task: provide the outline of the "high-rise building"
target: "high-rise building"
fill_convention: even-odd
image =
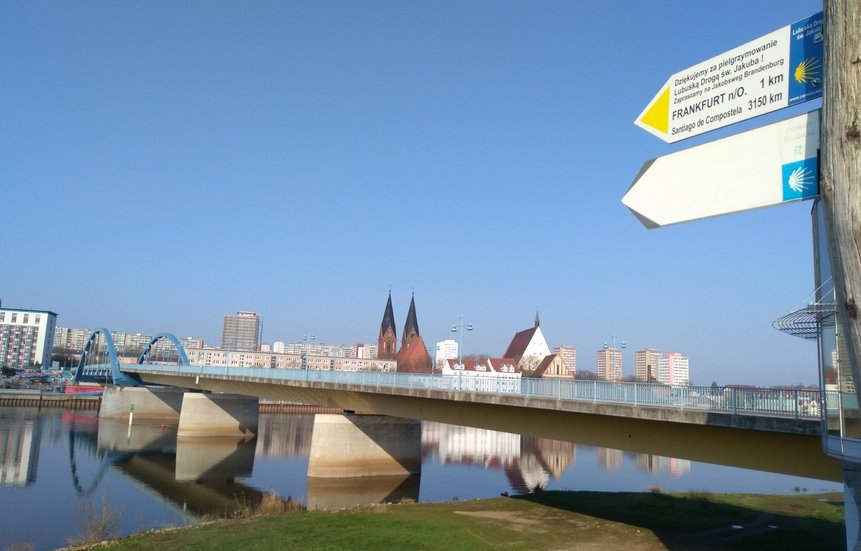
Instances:
[[[257,351],[261,340],[262,330],[262,320],[255,312],[245,311],[239,311],[234,315],[225,315],[222,336],[222,349],[233,351]]]
[[[459,351],[458,342],[452,339],[448,339],[436,343],[435,352],[435,367],[437,370],[441,370],[443,365],[447,359],[457,359]]]
[[[0,366],[19,368],[32,367],[38,365],[44,367],[50,366],[53,349],[57,314],[53,312],[24,309],[18,309],[0,308]]]
[[[661,352],[653,348],[646,348],[635,353],[635,379],[639,382],[649,382],[658,380],[658,368],[659,360],[661,356]]]
[[[566,345],[561,345],[553,350],[552,352],[560,355],[566,368],[572,377],[576,375],[576,349],[574,346]]]
[[[599,380],[614,381],[622,380],[622,354],[621,349],[612,347],[599,349],[597,353],[596,370],[596,375]]]
[[[658,374],[657,378],[659,382],[670,385],[685,385],[689,384],[689,359],[678,352],[671,352],[660,358],[658,366]]]
[[[53,346],[55,350],[65,350],[69,348],[70,329],[64,327],[56,326]]]

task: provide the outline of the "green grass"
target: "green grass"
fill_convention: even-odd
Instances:
[[[687,549],[714,546],[726,549],[839,549],[845,546],[842,494],[773,496],[693,493],[687,494],[579,492],[552,491],[516,498],[501,498],[437,504],[380,505],[342,512],[296,512],[206,523],[187,528],[137,535],[122,539],[107,549],[164,551],[184,549],[228,550],[301,549],[444,549],[449,550],[583,548]],[[740,531],[732,525],[745,526]]]

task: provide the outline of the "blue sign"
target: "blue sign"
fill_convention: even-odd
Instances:
[[[783,202],[809,198],[819,195],[819,180],[818,159],[814,157],[782,165],[782,176]]]
[[[810,17],[791,24],[790,44],[788,104],[792,105],[817,98],[822,96],[823,56],[824,42],[823,13],[820,12]]]

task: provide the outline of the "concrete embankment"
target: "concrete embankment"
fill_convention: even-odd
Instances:
[[[29,407],[86,410],[99,410],[101,403],[101,396],[66,394],[50,391],[19,389],[0,389],[0,407]],[[342,409],[294,403],[261,400],[259,406],[259,413],[294,413],[298,414],[333,413],[342,413]]]

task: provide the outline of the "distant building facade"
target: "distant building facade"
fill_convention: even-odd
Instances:
[[[621,349],[612,347],[599,349],[596,356],[596,375],[598,380],[611,381],[616,381],[621,380],[623,368],[622,363],[622,354]]]
[[[658,380],[658,366],[662,353],[654,348],[647,348],[635,352],[635,379],[639,382],[649,382]]]
[[[435,369],[441,370],[446,360],[454,359],[458,359],[459,347],[458,342],[453,339],[447,339],[436,343],[435,350]]]
[[[563,356],[559,353],[555,353],[545,356],[535,369],[523,372],[523,377],[540,378],[559,378],[572,379],[574,375],[569,370],[565,364]]]
[[[261,342],[262,328],[262,320],[255,312],[245,311],[239,311],[234,315],[225,315],[224,320],[222,338],[222,348],[231,350],[242,351],[257,351]]]
[[[16,368],[25,368],[37,366],[46,367],[50,366],[54,343],[57,313],[49,311],[21,309],[0,308],[0,366]]]
[[[576,349],[574,346],[566,345],[561,345],[553,350],[553,353],[558,354],[562,357],[565,366],[573,377],[576,375]]]
[[[671,352],[660,357],[658,367],[658,381],[665,384],[672,385],[686,385],[690,384],[689,369],[689,359],[678,352]]]

